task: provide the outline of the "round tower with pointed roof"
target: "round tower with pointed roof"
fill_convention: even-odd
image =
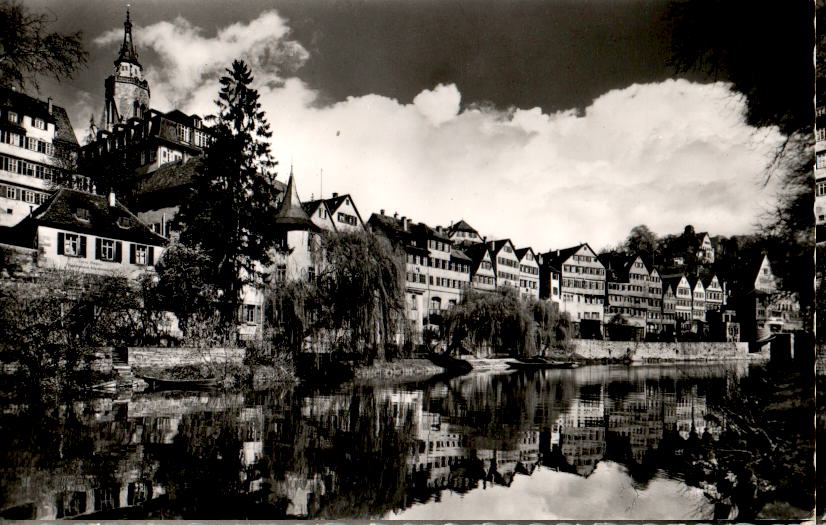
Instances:
[[[138,55],[135,49],[132,34],[132,26],[129,9],[127,8],[124,26],[124,35],[122,44],[114,64],[114,73],[105,80],[105,101],[103,122],[101,127],[111,131],[117,124],[126,122],[131,117],[143,118],[149,109],[150,97],[150,92],[147,81],[143,77],[143,68],[138,59]]]

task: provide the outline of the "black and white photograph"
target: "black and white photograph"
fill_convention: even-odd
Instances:
[[[826,95],[822,0],[0,0],[0,520],[166,521],[175,520],[482,522],[804,521],[826,517],[815,461],[816,433],[825,429],[826,328],[817,310],[826,304]]]

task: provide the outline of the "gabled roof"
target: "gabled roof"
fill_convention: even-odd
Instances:
[[[587,247],[592,253],[596,254],[592,248],[586,242],[578,245],[563,249],[549,251],[543,254],[543,259],[544,263],[553,266],[557,268],[561,268],[562,264],[579,251],[583,247]]]
[[[316,231],[320,228],[313,223],[304,209],[299,199],[295,185],[294,177],[290,175],[285,192],[277,209],[273,221],[274,225],[283,229],[290,230],[309,230]]]
[[[325,201],[320,199],[314,199],[316,200],[307,201],[302,203],[303,210],[309,215],[307,216],[312,216],[319,208]]]
[[[345,194],[339,195],[324,200],[330,214],[334,214],[342,204],[349,198],[351,205],[356,213],[360,222],[363,224],[364,222],[356,205],[355,206],[355,202],[350,194]]]
[[[49,114],[49,106],[47,101],[43,101],[20,92],[6,88],[0,88],[0,107],[14,111],[21,114],[42,119],[55,124],[55,141],[67,143],[70,147],[77,147],[78,143],[70,120],[66,111],[63,107],[52,104],[52,110]],[[4,118],[4,125],[9,124]]]
[[[630,270],[632,264],[636,257],[632,257],[624,253],[613,252],[598,254],[597,259],[602,263],[606,270],[606,277],[608,281],[617,282],[628,282]]]
[[[524,247],[526,248],[522,248],[514,250],[514,252],[519,260],[520,260],[521,262],[524,257],[529,251],[533,254],[534,258],[533,260],[536,262],[536,254],[531,247]]]
[[[510,244],[511,248],[515,250],[513,243],[510,239],[501,239],[499,240],[489,241],[486,243],[488,247],[492,254],[497,254],[506,244]]]
[[[483,243],[464,243],[460,245],[460,248],[472,262],[472,273],[476,273],[477,270],[480,264],[485,258],[486,254],[490,257],[490,253],[487,244]]]
[[[699,285],[703,287],[703,290],[705,288],[702,283],[701,279],[698,276],[694,275],[687,275],[686,278],[693,292],[696,287],[698,283]]]
[[[463,219],[459,220],[459,221],[448,228],[448,232],[453,232],[460,231],[474,233],[478,235],[478,231],[470,225]]]
[[[682,274],[678,274],[674,275],[670,275],[662,276],[661,275],[663,284],[667,286],[671,286],[675,292],[680,282],[685,276]]]
[[[115,239],[155,245],[166,245],[167,239],[155,233],[119,202],[115,200],[115,206],[109,205],[107,196],[98,195],[64,188],[59,190],[29,216],[12,229],[16,238],[28,240],[38,226],[46,226],[68,231]],[[88,220],[77,217],[78,209],[85,209],[88,213]]]
[[[704,288],[708,289],[715,277],[717,278],[718,283],[722,288],[722,284],[720,281],[719,277],[716,276],[716,274],[712,273],[703,278],[702,281]]]

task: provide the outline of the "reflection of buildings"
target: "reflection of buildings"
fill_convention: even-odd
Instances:
[[[708,412],[705,397],[697,394],[695,389],[678,397],[674,392],[665,392],[656,387],[647,387],[613,399],[607,396],[604,387],[600,389],[598,398],[589,397],[573,399],[568,410],[559,416],[550,429],[549,442],[551,450],[559,452],[578,474],[586,476],[593,472],[597,463],[605,458],[611,446],[617,447],[611,457],[615,459],[625,458],[641,465],[649,452],[656,450],[667,431],[675,429],[683,439],[688,439],[693,430],[699,438],[706,432],[713,438],[717,440],[724,426],[717,417]]]
[[[216,493],[230,501],[265,506],[270,517],[341,517],[345,511],[376,516],[438,497],[443,490],[463,492],[495,485],[510,486],[519,475],[531,475],[541,465],[588,477],[602,460],[616,461],[628,466],[653,465],[665,437],[718,436],[724,424],[709,413],[704,392],[660,381],[650,368],[613,368],[583,369],[576,383],[567,387],[544,376],[506,375],[474,377],[417,389],[369,388],[329,394],[288,394],[284,399],[246,399],[239,395],[198,394],[141,396],[125,402],[102,399],[67,406],[60,428],[68,441],[45,452],[63,451],[66,461],[44,463],[3,489],[3,500],[11,505],[0,510],[0,517],[52,519],[78,517],[142,517],[147,509],[174,506],[194,488],[182,473],[213,473],[213,467],[199,470],[192,461],[218,466],[214,479],[196,480],[195,488],[218,487]],[[698,369],[690,370],[692,385],[705,380]],[[35,444],[30,452],[21,451],[20,456],[37,456]],[[168,493],[169,501],[157,498]]]

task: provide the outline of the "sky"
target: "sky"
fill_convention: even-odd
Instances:
[[[622,241],[634,225],[645,224],[658,234],[680,233],[686,224],[721,235],[749,233],[774,200],[774,181],[766,187],[764,169],[781,136],[774,128],[752,128],[745,123],[746,100],[723,81],[676,74],[669,63],[671,35],[665,0],[466,0],[188,1],[132,0],[133,37],[151,89],[151,106],[160,110],[178,109],[203,115],[213,113],[220,75],[233,59],[242,58],[251,66],[273,134],[273,151],[279,163],[278,178],[284,182],[292,165],[302,200],[350,192],[364,219],[381,209],[436,226],[464,219],[489,238],[511,238],[515,244],[545,251],[587,242],[596,250]],[[108,0],[28,0],[26,7],[51,14],[57,31],[82,31],[89,54],[89,66],[73,79],[44,85],[39,93],[66,107],[80,139],[85,135],[90,115],[99,120],[103,105],[103,86],[122,39],[125,3]]]
[[[587,477],[540,468],[533,472],[531,476],[515,476],[510,487],[494,485],[476,489],[463,494],[443,490],[437,502],[418,503],[399,512],[390,514],[384,519],[409,520],[442,520],[483,519],[487,521],[506,521],[516,515],[531,520],[693,520],[709,517],[713,512],[701,489],[687,487],[681,482],[657,476],[644,488],[634,487],[624,467],[610,461],[600,461],[593,473]],[[684,509],[685,516],[675,516],[676,509]]]

